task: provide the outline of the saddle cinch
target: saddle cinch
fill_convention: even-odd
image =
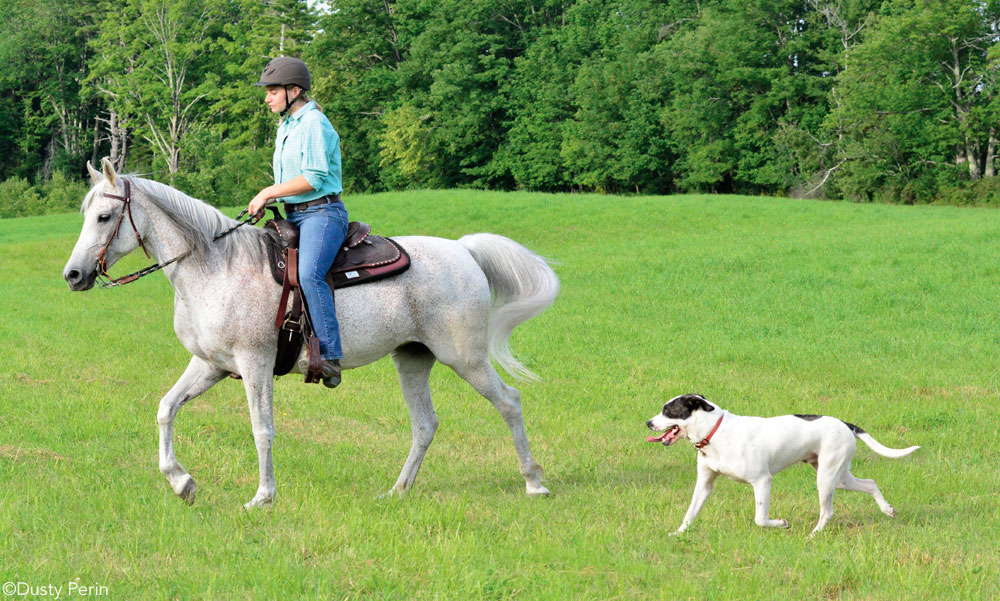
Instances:
[[[303,342],[307,344],[309,365],[305,381],[310,384],[320,381],[319,375],[322,362],[318,339],[312,332],[304,299],[299,288],[297,268],[299,232],[297,227],[282,217],[275,207],[268,207],[275,217],[265,223],[264,229],[270,233],[269,262],[274,279],[283,286],[275,323],[279,330],[278,345],[273,375],[285,375],[291,370],[299,356]],[[350,222],[345,240],[325,278],[333,294],[336,289],[370,282],[401,273],[409,267],[410,259],[405,250],[392,239],[371,234],[370,225],[359,222]],[[290,309],[287,303],[291,297],[292,301]]]

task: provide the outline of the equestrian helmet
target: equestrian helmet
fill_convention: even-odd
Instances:
[[[310,73],[305,63],[300,59],[289,57],[278,57],[271,60],[264,69],[256,86],[265,86],[278,85],[282,86],[295,85],[305,90],[309,90],[311,83]]]

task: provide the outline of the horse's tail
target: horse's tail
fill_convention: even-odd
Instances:
[[[538,380],[537,376],[514,357],[509,346],[509,338],[515,327],[537,315],[554,302],[559,290],[559,280],[545,259],[512,240],[502,236],[484,233],[463,236],[457,241],[467,248],[486,276],[492,294],[491,311],[488,329],[488,343],[490,356],[515,378],[523,380]]]

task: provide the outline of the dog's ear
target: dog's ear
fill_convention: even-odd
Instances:
[[[707,412],[712,412],[714,408],[703,395],[697,394],[692,394],[688,404],[692,410],[701,410]]]

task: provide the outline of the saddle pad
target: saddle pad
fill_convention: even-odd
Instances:
[[[409,255],[397,242],[389,238],[369,234],[365,236],[361,242],[350,248],[342,248],[335,259],[331,270],[327,273],[326,280],[334,290],[374,281],[404,272],[410,265]],[[277,283],[283,283],[285,267],[283,250],[284,244],[274,229],[268,228],[270,234],[268,248],[272,275]]]
[[[367,235],[361,244],[340,251],[326,277],[327,281],[334,290],[369,282],[401,273],[410,267],[410,258],[404,249],[392,239],[374,235]]]

